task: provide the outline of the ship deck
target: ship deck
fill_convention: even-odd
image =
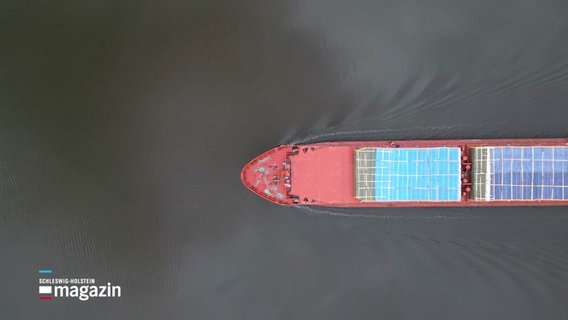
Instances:
[[[291,180],[293,181],[290,193],[298,196],[302,203],[327,203],[331,204],[354,203],[358,202],[354,195],[353,150],[353,146],[340,146],[336,147],[324,146],[314,146],[307,148],[301,148],[297,155],[290,157],[292,170]]]
[[[322,143],[301,146],[299,153],[290,157],[292,185],[290,194],[298,197],[301,204],[312,205],[346,207],[404,207],[469,206],[568,205],[568,139],[524,139],[520,140],[472,140],[341,142]],[[488,148],[499,154],[501,148],[515,150],[557,150],[554,158],[553,151],[543,154],[539,153],[537,161],[540,169],[535,169],[532,175],[510,173],[518,168],[526,167],[527,163],[520,165],[510,157],[501,159],[492,173],[475,187],[471,182],[469,150],[484,150]],[[539,188],[533,187],[533,198],[522,190],[532,183]],[[479,188],[492,190],[492,195],[479,197]],[[553,166],[542,161],[555,161]],[[550,169],[542,169],[543,164]]]

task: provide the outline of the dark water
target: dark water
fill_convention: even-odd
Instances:
[[[562,319],[568,317],[568,209],[562,208],[398,209],[310,211],[274,206],[250,194],[239,182],[238,171],[250,158],[279,143],[356,139],[515,138],[568,136],[568,1],[315,1],[91,1],[3,1],[0,11],[0,319]],[[38,270],[52,268],[56,277],[94,278],[123,286],[121,299],[94,298],[84,303],[74,298],[38,301]]]

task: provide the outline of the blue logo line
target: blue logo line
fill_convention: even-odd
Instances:
[[[46,269],[40,269],[39,272],[41,274],[52,273],[52,270]]]

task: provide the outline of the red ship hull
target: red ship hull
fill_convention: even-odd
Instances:
[[[524,147],[553,147],[563,151],[568,145],[568,139],[561,138],[551,139],[505,139],[483,140],[417,140],[395,141],[353,141],[331,142],[301,145],[286,145],[277,147],[262,154],[245,165],[241,172],[241,180],[248,189],[266,200],[283,205],[299,205],[337,207],[449,207],[482,206],[568,206],[568,199],[561,192],[567,189],[563,182],[552,188],[549,195],[544,192],[536,199],[494,199],[487,194],[476,198],[472,194],[475,188],[472,184],[472,166],[470,155],[471,150],[480,150],[480,148]],[[440,200],[418,200],[406,199],[402,201],[363,200],[356,196],[357,181],[355,154],[357,150],[423,149],[447,148],[459,151],[459,182],[455,198],[450,201]],[[556,176],[563,181],[565,172],[559,174],[557,169]],[[565,161],[554,158],[549,161]],[[489,186],[483,185],[482,188],[489,190]],[[539,159],[539,164],[545,163]],[[554,199],[545,198],[556,196]]]

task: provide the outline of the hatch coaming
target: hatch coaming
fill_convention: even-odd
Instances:
[[[355,150],[355,197],[362,201],[460,201],[462,187],[461,160],[460,147],[438,147],[436,148],[363,148]]]

